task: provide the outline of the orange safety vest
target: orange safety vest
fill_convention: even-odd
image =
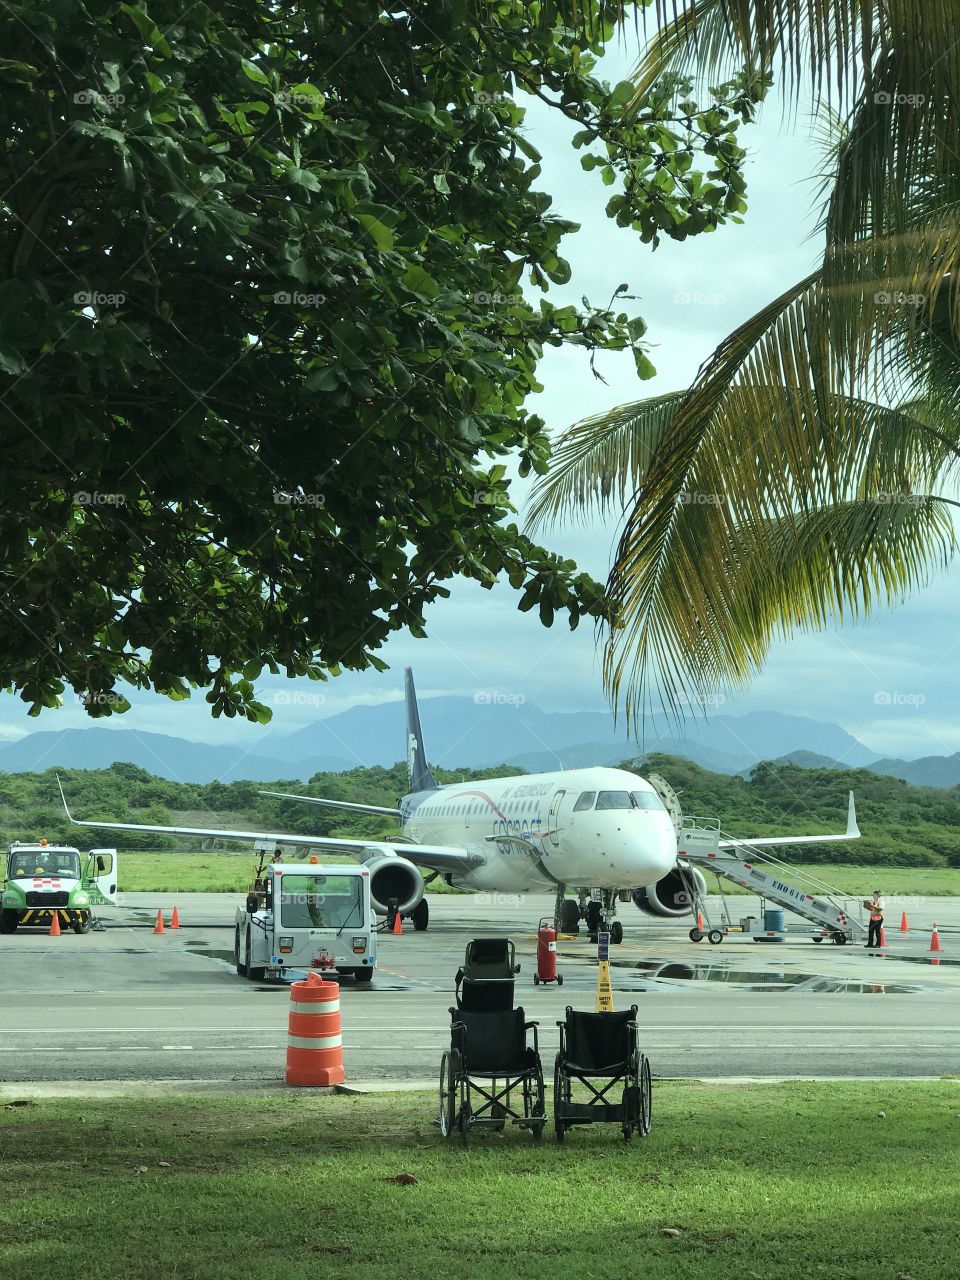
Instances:
[[[883,907],[879,904],[875,903],[871,905],[870,918],[873,921],[882,921],[884,917],[883,914]]]

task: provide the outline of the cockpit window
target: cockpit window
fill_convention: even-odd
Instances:
[[[602,791],[597,794],[596,809],[617,810],[631,809],[662,810],[663,806],[659,797],[655,792],[629,791]]]
[[[658,794],[654,791],[635,791],[631,793],[634,804],[637,808],[649,810],[657,810],[664,811],[664,806]]]
[[[631,794],[627,791],[602,791],[597,794],[596,810],[621,809],[630,809],[634,807],[631,798]]]
[[[574,812],[591,809],[593,808],[596,792],[582,792],[574,806]]]

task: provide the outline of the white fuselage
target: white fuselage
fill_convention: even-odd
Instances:
[[[674,825],[651,784],[631,773],[613,768],[599,767],[454,784],[405,796],[401,802],[403,835],[414,844],[462,845],[468,852],[483,855],[484,863],[469,871],[451,873],[449,881],[459,887],[482,891],[519,892],[555,888],[557,884],[588,888],[626,889],[653,884],[669,873],[676,865],[677,845]],[[596,796],[620,797],[634,793],[635,800],[623,807],[596,807]],[[585,798],[592,793],[595,801],[588,805]]]

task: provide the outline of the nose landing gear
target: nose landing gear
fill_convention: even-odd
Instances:
[[[576,936],[580,930],[580,921],[585,921],[591,943],[596,941],[598,932],[609,932],[611,944],[620,944],[623,940],[623,926],[616,918],[617,890],[602,890],[600,899],[592,897],[590,890],[579,890],[577,899],[563,897],[564,891],[561,886],[557,894],[556,925],[558,932]]]

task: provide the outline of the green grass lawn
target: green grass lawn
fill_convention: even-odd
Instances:
[[[204,853],[145,853],[120,851],[119,886],[121,892],[247,892],[250,888],[259,858],[251,853],[212,852]],[[429,893],[457,893],[437,879],[429,887]]]
[[[839,864],[807,864],[799,869],[836,888],[842,892],[860,898],[869,897],[875,888],[881,887],[887,900],[887,914],[891,917],[894,905],[888,901],[893,896],[960,896],[960,868],[896,868]],[[724,880],[724,893],[747,894],[745,890]],[[715,877],[707,876],[709,892],[716,892]]]
[[[213,1280],[313,1280],[317,1277],[484,1280],[515,1277],[801,1280],[957,1279],[960,1211],[960,1083],[845,1083],[712,1087],[676,1084],[655,1085],[653,1135],[626,1145],[613,1124],[575,1130],[562,1148],[549,1136],[539,1148],[521,1131],[479,1135],[465,1153],[456,1139],[445,1143],[431,1120],[437,1104],[431,1095],[386,1095],[363,1097],[195,1098],[39,1101],[0,1112],[0,1274],[42,1280],[86,1273],[105,1280],[168,1276]],[[407,1186],[390,1181],[406,1172],[418,1181]]]
[[[188,892],[247,892],[257,860],[252,854],[220,852],[200,853],[146,853],[132,852],[120,854],[120,889],[125,891]],[[844,892],[860,897],[867,896],[880,885],[888,897],[899,895],[960,896],[960,869],[940,868],[911,868],[897,869],[825,864],[807,867],[809,872]],[[438,880],[431,883],[430,892],[455,892]],[[725,892],[738,894],[744,892],[732,884],[725,883]],[[715,884],[710,876],[710,891],[715,892]]]

